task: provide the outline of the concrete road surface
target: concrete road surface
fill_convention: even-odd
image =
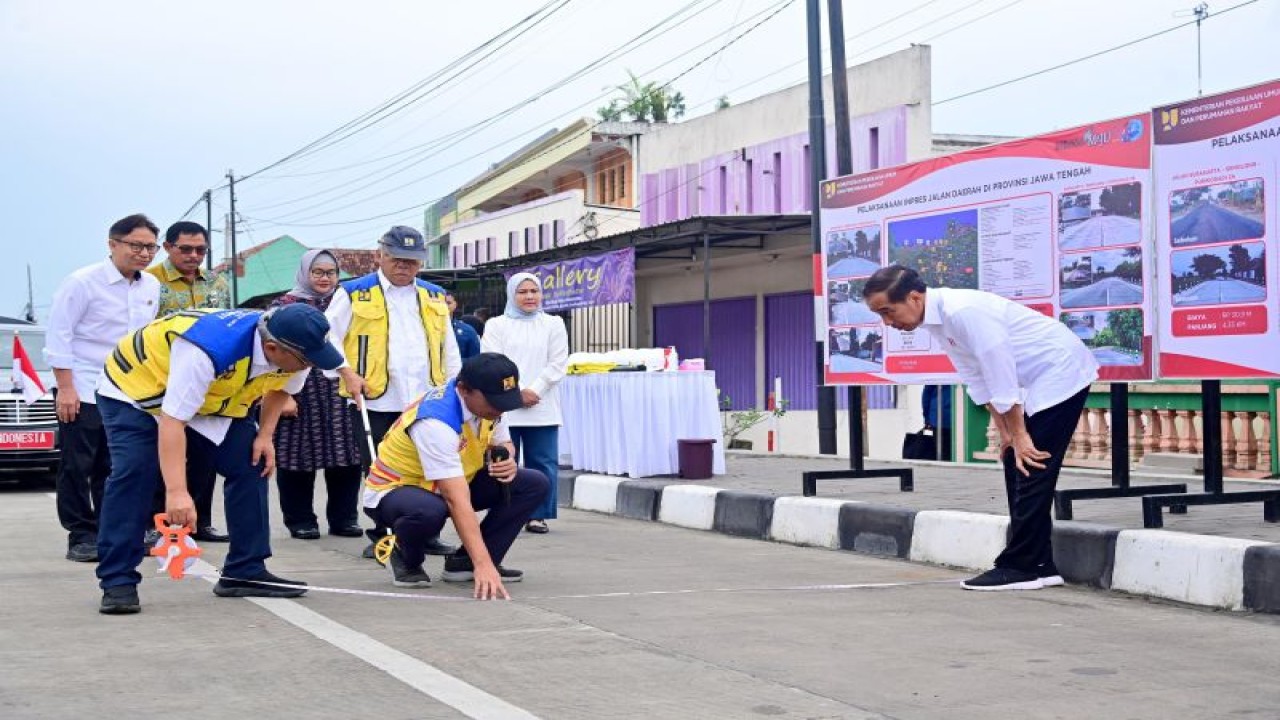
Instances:
[[[1097,348],[1093,348],[1092,352],[1099,364],[1106,366],[1135,366],[1143,364],[1141,354],[1137,354],[1123,350],[1110,347],[1101,347]]]
[[[832,324],[866,324],[879,323],[880,319],[865,303],[849,300],[832,306]]]
[[[1059,240],[1059,250],[1074,250],[1134,244],[1141,240],[1141,225],[1139,220],[1127,217],[1111,216],[1098,216],[1078,223],[1066,229]]]
[[[870,275],[880,268],[880,264],[874,260],[852,257],[846,257],[828,267],[828,278]]]
[[[1061,297],[1062,308],[1101,307],[1124,305],[1136,305],[1142,303],[1143,293],[1142,286],[1117,277],[1109,277],[1081,288],[1063,291]]]
[[[1172,302],[1176,306],[1188,306],[1259,301],[1265,299],[1266,291],[1264,287],[1233,279],[1221,279],[1207,281],[1175,295]]]
[[[456,586],[398,592],[375,564],[358,558],[361,539],[290,540],[278,529],[271,567],[282,575],[340,589],[397,592],[389,597],[313,592],[299,600],[216,599],[205,579],[146,580],[140,588],[145,611],[137,616],[101,617],[90,565],[65,562],[53,501],[43,493],[0,492],[0,593],[0,714],[7,718],[388,718],[856,718],[979,720],[993,718],[1273,718],[1280,703],[1280,618],[1209,612],[1077,588],[1058,588],[1026,593],[971,593],[958,589],[959,572],[854,554],[769,543],[567,510],[546,536],[522,535],[509,561],[529,573],[512,602],[475,602]],[[208,558],[219,563],[224,550],[209,545]],[[439,559],[429,560],[428,572],[439,573]]]
[[[833,354],[830,362],[832,370],[838,372],[883,372],[883,364],[839,354]]]
[[[1264,230],[1264,224],[1216,205],[1203,203],[1172,223],[1172,242],[1174,246],[1253,239],[1262,237]]]

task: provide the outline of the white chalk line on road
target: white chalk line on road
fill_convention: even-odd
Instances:
[[[290,600],[276,599],[245,598],[251,602],[294,626],[379,669],[416,690],[423,693],[471,718],[490,720],[537,720],[537,716],[450,675],[427,663],[404,653]],[[219,576],[217,569],[202,560],[194,564],[194,575],[215,583]]]

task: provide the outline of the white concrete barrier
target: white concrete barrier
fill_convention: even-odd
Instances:
[[[617,505],[618,485],[626,480],[625,477],[586,474],[577,476],[574,482],[572,508],[612,514],[617,513]]]
[[[1004,516],[955,511],[921,511],[915,515],[909,560],[979,570],[991,569],[996,556],[1004,549],[1009,518]]]
[[[839,549],[839,520],[840,508],[851,501],[823,498],[798,497],[778,497],[774,503],[769,535],[772,540],[799,545],[816,546]]]
[[[687,484],[675,484],[664,487],[659,509],[659,522],[701,530],[711,530],[714,524],[716,497],[721,488]]]
[[[1257,541],[1156,530],[1124,530],[1118,534],[1111,589],[1164,598],[1194,604],[1238,610],[1243,608],[1244,554],[1249,547],[1268,544]]]

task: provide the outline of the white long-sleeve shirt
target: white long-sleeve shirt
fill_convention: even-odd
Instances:
[[[145,272],[137,273],[132,280],[125,277],[109,259],[78,269],[62,281],[55,293],[48,321],[44,355],[51,368],[72,370],[73,383],[81,402],[95,403],[94,392],[103,373],[105,361],[120,340],[130,332],[147,324],[155,318],[159,306],[160,284],[154,276]]]
[[[1099,365],[1089,349],[1062,322],[990,292],[963,289],[931,288],[925,294],[925,310],[922,326],[932,334],[951,360],[974,402],[981,405],[989,403],[1001,414],[1020,402],[1028,416],[1053,406],[1071,397],[1097,379]]]
[[[161,410],[166,415],[187,423],[189,427],[218,446],[223,442],[232,420],[228,417],[197,415],[211,385],[217,378],[210,356],[197,346],[178,336],[174,339],[171,349],[169,374]],[[268,361],[263,351],[260,337],[255,333],[249,379],[280,369]],[[139,407],[138,403],[123,392],[104,374],[97,389],[100,394]],[[309,373],[307,369],[292,373],[283,391],[292,395],[301,392]]]
[[[536,406],[504,413],[504,423],[511,427],[530,426],[550,426],[563,424],[557,388],[567,371],[568,348],[567,332],[562,318],[544,312],[532,318],[519,320],[500,315],[487,321],[481,341],[482,352],[498,352],[511,359],[519,369],[521,389],[530,389],[542,398]]]
[[[367,406],[370,411],[400,412],[427,390],[431,383],[431,366],[426,337],[419,310],[416,285],[412,284],[402,287],[393,285],[382,272],[378,270],[378,279],[384,293],[388,310],[388,384],[385,394],[375,399],[369,399]],[[335,348],[345,357],[344,341],[351,324],[351,299],[346,290],[340,287],[335,293],[325,314],[330,324],[330,339]],[[452,326],[447,317],[445,321],[444,348],[445,380],[455,377],[461,368],[461,358]],[[337,373],[325,373],[335,377]]]

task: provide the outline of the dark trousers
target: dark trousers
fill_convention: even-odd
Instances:
[[[494,563],[500,564],[536,507],[543,502],[549,490],[549,482],[546,476],[536,471],[521,467],[511,485],[510,503],[505,502],[500,483],[483,470],[477,473],[470,484],[471,505],[476,510],[489,510],[480,525],[483,541]],[[366,512],[380,525],[390,527],[396,537],[396,546],[408,566],[417,567],[425,560],[425,542],[439,535],[449,515],[447,503],[441,496],[418,487],[401,487],[387,492],[376,508],[366,508]]]
[[[162,485],[158,452],[158,425],[154,417],[126,403],[99,396],[98,407],[107,432],[112,468],[105,487],[98,538],[99,562],[96,572],[102,588],[137,584],[143,579],[137,568],[146,551],[142,543],[143,531],[154,526],[151,503],[157,486]],[[224,479],[224,502],[231,541],[223,568],[223,576],[242,579],[253,578],[265,571],[265,561],[270,555],[268,515],[268,482],[261,475],[262,466],[251,464],[252,445],[257,433],[256,423],[248,419],[232,420],[224,441],[218,446],[188,428],[187,446],[204,452]]]
[[[1051,541],[1052,523],[1051,512],[1057,480],[1072,436],[1076,428],[1088,394],[1087,387],[1067,400],[1024,419],[1029,435],[1037,448],[1051,454],[1043,469],[1028,468],[1029,475],[1023,476],[1014,463],[1012,449],[1006,450],[1002,457],[1008,503],[1011,518],[1007,545],[995,562],[995,567],[1056,575]]]
[[[531,519],[553,519],[557,517],[558,489],[558,426],[523,426],[508,428],[517,453],[517,458],[523,467],[540,472],[549,479],[549,491],[543,503],[533,511]]]
[[[396,412],[388,412],[368,410],[370,430],[375,448],[382,440],[386,433],[402,413]],[[356,441],[361,453],[362,466],[362,475],[366,475],[372,462],[369,452],[367,440],[364,433],[364,422],[359,409],[353,404],[349,404],[349,410],[352,414],[352,425],[357,436]],[[376,542],[388,533],[388,528],[373,518],[377,524],[374,528],[366,529],[366,535],[371,541]]]
[[[56,501],[59,520],[68,533],[68,547],[83,543],[96,544],[105,482],[110,472],[110,461],[105,430],[97,406],[88,402],[81,402],[78,417],[70,423],[59,422],[59,431],[61,460],[56,482]]]
[[[318,528],[318,520],[313,508],[316,472],[278,469],[276,475],[279,492],[279,499],[285,525],[292,531]],[[349,466],[325,468],[324,473],[327,492],[326,519],[330,530],[358,525],[357,503],[363,477],[361,465]]]
[[[213,527],[212,504],[216,483],[217,473],[213,459],[205,444],[189,443],[186,465],[188,491],[192,498],[197,514],[197,524],[199,528]],[[162,484],[154,495],[152,508],[155,513],[165,512],[165,492]]]

